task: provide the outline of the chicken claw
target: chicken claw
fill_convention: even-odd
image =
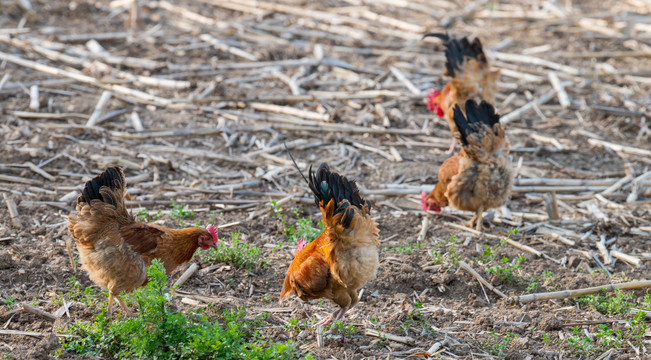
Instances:
[[[334,313],[329,315],[322,320],[312,326],[315,327],[315,328],[320,326],[323,327],[331,323],[334,317],[334,316],[337,312]]]
[[[344,316],[349,307],[345,307],[334,312],[319,322],[312,327],[325,326],[329,324],[334,320],[339,320],[343,319]]]

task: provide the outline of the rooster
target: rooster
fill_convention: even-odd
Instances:
[[[468,100],[465,104],[465,116],[458,104],[454,109],[454,121],[459,130],[462,147],[459,153],[449,158],[441,165],[438,175],[438,182],[430,194],[421,193],[421,204],[424,211],[432,210],[439,211],[442,207],[450,205],[458,209],[475,212],[474,216],[467,225],[472,227],[476,220],[476,229],[481,230],[483,210],[502,206],[507,202],[513,183],[514,174],[510,162],[505,158],[508,148],[503,127],[499,122],[499,116],[492,105],[483,102],[479,105],[473,100]]]
[[[68,228],[78,248],[81,260],[91,280],[100,286],[108,288],[109,292],[108,313],[111,314],[113,298],[117,300],[128,315],[130,311],[119,295],[122,291],[128,292],[145,284],[147,272],[146,267],[150,265],[153,259],[159,259],[164,265],[166,272],[170,273],[180,265],[189,261],[200,246],[204,250],[216,247],[218,240],[217,228],[212,225],[203,228],[169,229],[158,225],[135,222],[133,218],[127,211],[125,204],[126,184],[124,174],[120,167],[109,167],[101,174],[86,183],[82,193],[77,199],[76,212],[70,215]]]
[[[375,278],[379,266],[378,253],[378,232],[377,223],[372,220],[369,215],[371,204],[362,198],[355,182],[348,179],[330,170],[326,163],[322,163],[314,174],[310,167],[308,184],[314,195],[316,205],[320,208],[323,216],[324,230],[315,240],[308,244],[304,240],[299,241],[294,258],[288,269],[280,298],[280,302],[294,294],[304,301],[312,299],[329,298],[341,308],[322,320],[316,326],[328,325],[333,319],[338,320],[342,319],[347,311],[359,302],[357,290],[367,282]]]
[[[456,39],[446,34],[430,33],[422,37],[436,37],[442,40],[446,48],[446,67],[443,74],[452,78],[441,91],[434,89],[428,96],[427,104],[429,109],[437,114],[441,118],[445,117],[453,136],[448,154],[453,154],[459,135],[459,131],[454,121],[454,109],[456,104],[463,106],[468,99],[482,100],[493,104],[496,83],[500,75],[500,70],[491,71],[480,41],[477,37],[471,43],[467,37]]]

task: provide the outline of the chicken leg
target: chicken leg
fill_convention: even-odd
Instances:
[[[117,299],[118,302],[123,309],[126,317],[131,317],[131,313],[127,305],[126,304],[120,297],[109,292],[109,297],[107,313],[109,317],[111,316],[112,312],[112,308],[113,298]]]
[[[482,229],[482,225],[483,207],[480,207],[476,215],[477,216],[476,229],[477,231],[481,231]]]
[[[483,207],[480,207],[475,213],[470,221],[466,222],[464,225],[471,227],[475,226],[476,230],[481,231],[482,227],[482,223]]]
[[[447,153],[445,154],[451,155],[455,153],[455,149],[456,147],[457,141],[456,137],[453,136],[452,138],[450,147]]]
[[[109,317],[111,316],[112,312],[113,294],[109,292],[109,297],[107,309],[107,313]]]

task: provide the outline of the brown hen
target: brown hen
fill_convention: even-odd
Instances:
[[[155,258],[163,263],[167,273],[171,273],[175,268],[191,259],[196,250],[200,247],[205,250],[211,247],[215,247],[218,240],[217,230],[212,224],[205,228],[169,229],[158,225],[135,222],[133,218],[127,211],[125,204],[126,184],[123,171],[120,167],[109,167],[101,174],[86,183],[82,194],[77,198],[76,213],[70,214],[68,228],[78,248],[81,261],[91,280],[100,286],[105,287],[109,290],[108,312],[111,313],[111,305],[115,297],[128,315],[129,309],[119,296],[122,291],[128,292],[146,283],[147,268]]]

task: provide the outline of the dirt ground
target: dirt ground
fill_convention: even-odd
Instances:
[[[94,285],[80,268],[73,268],[66,244],[70,239],[66,223],[81,185],[111,163],[124,166],[133,210],[163,211],[158,222],[174,228],[180,223],[166,215],[173,197],[198,214],[188,222],[231,224],[220,233],[241,232],[245,242],[259,247],[267,265],[253,272],[207,261],[198,253],[193,260],[202,269],[183,284],[173,302],[186,312],[211,303],[222,309],[245,305],[248,315],[268,313],[266,335],[273,341],[295,340],[301,350],[319,359],[449,358],[579,359],[566,340],[577,326],[593,339],[601,322],[622,330],[632,315],[605,315],[571,299],[535,302],[524,305],[508,302],[482,285],[457,263],[463,260],[507,296],[650,279],[651,239],[650,143],[651,71],[651,4],[647,1],[388,1],[217,1],[139,2],[137,21],[130,25],[131,2],[87,1],[1,1],[0,24],[0,130],[4,155],[0,166],[0,294],[0,330],[36,331],[39,335],[0,334],[0,353],[3,359],[82,358],[59,349],[58,337],[73,320],[91,320],[100,309],[76,301],[56,322],[17,310],[24,303],[55,314],[58,300],[73,290],[72,276],[83,288]],[[459,228],[472,215],[449,208],[429,216],[425,237],[418,194],[436,184],[438,167],[447,157],[450,135],[447,124],[426,109],[426,93],[445,84],[443,48],[438,40],[420,40],[425,32],[480,36],[494,68],[502,70],[495,107],[506,116],[512,159],[519,173],[509,206],[487,212],[484,235]],[[334,311],[331,301],[276,303],[294,249],[269,203],[278,200],[288,225],[296,223],[295,206],[316,225],[321,215],[281,145],[284,140],[303,169],[327,161],[332,168],[356,180],[374,205],[373,216],[380,226],[380,267],[377,278],[364,286],[361,301],[345,320],[354,327],[344,338],[328,335],[320,348],[315,330],[301,324]],[[651,359],[651,331],[637,344],[626,344],[605,355],[611,359]],[[637,267],[620,259],[606,265],[596,242],[640,260]],[[489,269],[505,256],[511,265],[521,255],[510,282]],[[537,250],[539,255],[499,242],[517,227],[511,239]],[[107,89],[113,94],[95,116],[91,116]],[[512,337],[504,349],[490,345],[503,337]],[[30,105],[30,91],[38,87],[37,103]],[[649,290],[629,292],[639,302]],[[558,219],[550,219],[554,209],[551,194],[556,197]],[[485,260],[487,246],[494,252],[494,262]],[[169,276],[175,282],[188,264]],[[17,218],[11,219],[10,204],[16,204]],[[372,336],[372,329],[397,336]],[[553,91],[556,78],[564,91]],[[583,357],[596,358],[607,350]],[[559,102],[565,93],[570,103]]]

